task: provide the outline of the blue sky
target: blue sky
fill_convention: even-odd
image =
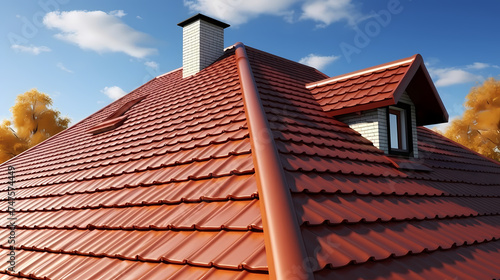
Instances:
[[[450,116],[455,117],[463,112],[463,102],[471,87],[490,77],[500,78],[499,1],[428,1],[408,0],[370,1],[342,0],[263,0],[245,1],[241,0],[137,1],[53,0],[5,0],[0,11],[0,119],[10,118],[9,108],[14,104],[17,95],[34,88],[51,96],[55,107],[75,123],[110,103],[113,99],[131,91],[152,78],[182,66],[182,30],[176,23],[200,12],[231,24],[225,34],[225,46],[239,42],[286,58],[315,66],[331,77],[421,53]]]

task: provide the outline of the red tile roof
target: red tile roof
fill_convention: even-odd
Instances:
[[[424,65],[422,57],[418,54],[411,57],[398,60],[362,70],[310,83],[306,85],[325,111],[329,112],[330,116],[335,116],[393,105],[397,104],[404,91],[408,91],[417,108],[417,125],[424,125],[433,124],[448,121],[448,115]]]
[[[321,93],[312,94],[306,86],[328,78],[315,69],[238,44],[216,62],[196,75],[183,79],[180,69],[156,78],[70,128],[0,166],[1,189],[6,194],[7,166],[15,166],[16,190],[16,273],[9,272],[5,266],[0,272],[4,278],[26,277],[36,279],[249,279],[279,278],[352,279],[428,279],[443,278],[490,279],[500,276],[500,267],[494,260],[500,258],[500,165],[481,156],[423,127],[418,129],[419,158],[404,161],[388,157],[359,134],[331,116],[334,99],[320,98]],[[402,64],[374,74],[368,90],[352,88],[347,95],[356,95],[356,90],[367,96],[385,96],[391,82],[413,66]],[[116,117],[124,117],[123,124],[93,135],[90,129]],[[407,82],[408,87],[417,88],[425,71],[420,63]],[[0,244],[4,257],[10,249],[5,238]],[[0,202],[3,213],[8,213],[5,195]],[[132,106],[127,106],[139,98],[145,98]],[[1,229],[7,237],[8,227]]]
[[[378,149],[344,124],[330,117],[323,104],[317,102],[317,97],[310,94],[304,85],[322,79],[315,77],[316,71],[253,49],[248,48],[253,71],[286,176],[307,254],[303,265],[289,270],[288,279],[312,270],[315,279],[426,279],[462,277],[467,273],[470,279],[488,279],[500,276],[500,265],[493,265],[491,260],[500,256],[500,218],[500,165],[485,158],[423,127],[418,128],[419,158],[412,161],[431,170],[426,171],[398,168]]]
[[[16,237],[16,275],[36,278],[97,279],[136,279],[135,275],[148,279],[171,277],[181,279],[203,277],[235,279],[239,277],[252,279],[264,277],[268,273],[262,223],[247,125],[233,49],[200,75],[185,79],[181,77],[181,69],[153,80],[63,132],[4,164],[15,167],[16,187],[16,215],[18,219]],[[116,117],[125,119],[122,125],[95,135],[89,129]],[[8,249],[7,238],[0,243],[4,252]],[[5,197],[1,203],[4,213],[7,208]],[[8,175],[6,170],[0,177],[3,183]]]

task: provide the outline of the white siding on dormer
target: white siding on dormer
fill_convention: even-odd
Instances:
[[[389,153],[386,107],[365,111],[358,113],[354,113],[335,117],[339,120],[345,123],[362,135],[365,138],[372,142],[374,146],[382,150],[387,154]],[[413,148],[413,154],[415,158],[418,158],[418,150],[417,135],[416,118],[415,107],[413,103],[406,92],[400,98],[399,102],[407,104],[411,106],[411,125]]]
[[[337,117],[337,119],[345,123],[362,135],[365,138],[372,142],[375,146],[380,148],[380,133],[384,132],[379,128],[379,118],[380,120],[378,109],[374,109],[372,110],[364,111],[359,114],[355,113]],[[386,129],[384,133],[387,133]]]

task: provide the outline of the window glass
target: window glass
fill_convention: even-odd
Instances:
[[[408,150],[407,143],[407,128],[406,113],[404,109],[393,107],[389,108],[389,121],[390,143],[390,148],[393,149],[404,151]]]
[[[394,149],[398,149],[398,133],[399,135],[398,126],[398,116],[395,114],[391,113],[389,114],[390,126],[390,136],[391,148]]]

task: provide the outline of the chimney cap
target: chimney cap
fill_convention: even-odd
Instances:
[[[229,27],[230,25],[220,21],[204,15],[199,13],[177,24],[178,26],[183,27],[189,24],[198,20],[203,20],[213,24],[220,27],[225,28]]]

